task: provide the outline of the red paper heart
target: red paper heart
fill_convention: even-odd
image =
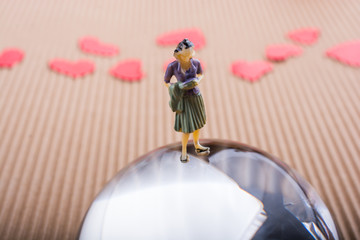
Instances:
[[[172,62],[176,60],[175,58],[170,58],[172,59],[168,59],[163,65],[163,70],[166,71],[168,65]],[[198,59],[199,60],[203,71],[206,69],[206,65],[203,61]]]
[[[93,72],[95,68],[95,66],[93,62],[85,60],[81,60],[76,62],[72,62],[67,60],[59,59],[54,59],[49,62],[49,67],[53,70],[62,74],[70,76],[74,78],[81,77]]]
[[[292,45],[286,44],[283,45],[272,45],[267,47],[266,50],[266,57],[270,60],[277,61],[281,61],[285,60],[290,57],[299,55],[302,53],[302,49],[300,47]]]
[[[85,37],[79,40],[79,45],[81,49],[85,52],[99,55],[106,56],[113,56],[118,54],[119,52],[119,48],[113,45],[100,42],[97,38],[91,37]]]
[[[5,67],[9,68],[13,66],[15,64],[19,62],[23,59],[24,55],[23,51],[13,48],[8,48],[10,49],[5,49],[0,55],[0,67]]]
[[[287,34],[289,38],[296,42],[303,44],[307,44],[308,45],[312,44],[316,42],[319,36],[320,32],[321,31],[315,28],[302,28],[304,29],[300,29],[290,32]]]
[[[140,60],[136,59],[130,59],[119,62],[117,65],[110,69],[110,74],[119,79],[130,82],[140,81],[144,74],[142,71],[142,63]]]
[[[255,82],[255,81],[259,80],[259,78],[268,72],[272,71],[273,68],[271,63],[261,61],[249,63],[244,61],[239,60],[241,61],[236,61],[232,63],[231,68],[231,70],[233,74],[251,82]]]
[[[327,50],[326,54],[330,57],[349,65],[357,67],[360,67],[360,40],[356,40],[354,41],[342,43]]]
[[[180,42],[185,38],[187,38],[195,44],[194,48],[196,49],[200,49],[205,46],[205,37],[202,32],[201,30],[194,28],[192,29],[188,29],[178,30],[166,33],[159,36],[158,36],[156,40],[157,44],[165,46],[173,45],[177,45]]]

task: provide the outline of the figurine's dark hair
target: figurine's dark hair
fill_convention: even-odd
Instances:
[[[184,46],[186,50],[187,49],[194,46],[194,45],[191,41],[186,38],[180,42],[177,46],[177,47],[174,51],[174,53],[176,53],[183,50]]]

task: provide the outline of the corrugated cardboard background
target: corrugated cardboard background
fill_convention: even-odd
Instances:
[[[28,1],[0,1],[0,49],[17,46],[26,52],[25,60],[11,69],[0,69],[0,239],[74,239],[87,208],[106,182],[122,168],[137,157],[157,147],[180,140],[180,135],[173,131],[174,117],[168,105],[168,93],[163,83],[163,63],[172,56],[173,47],[160,47],[155,44],[156,35],[179,28],[199,27],[208,39],[206,47],[198,51],[196,55],[208,65],[201,86],[207,110],[208,122],[202,133],[202,138],[230,139],[258,147],[280,158],[298,171],[312,184],[329,208],[345,239],[360,239],[360,173],[360,100],[360,69],[347,66],[325,57],[325,51],[337,43],[360,38],[360,2],[356,0],[340,0],[292,1],[278,0],[208,1],[194,0],[172,1],[159,0],[149,1],[74,0]],[[303,47],[303,55],[274,65],[274,71],[252,84],[232,76],[229,70],[232,61],[242,59],[251,61],[264,59],[264,49],[268,44],[291,43],[285,36],[288,31],[309,26],[321,29],[321,36],[315,45]],[[48,70],[47,63],[54,58],[63,58],[71,60],[89,59],[97,63],[94,74],[75,80]],[[146,76],[141,82],[132,84],[116,80],[107,71],[119,61],[128,58],[141,58]],[[88,35],[97,37],[105,42],[114,43],[122,49],[120,55],[108,58],[85,54],[77,48],[77,39]]]

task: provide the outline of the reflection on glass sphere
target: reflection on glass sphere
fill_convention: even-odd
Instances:
[[[193,146],[189,145],[190,162],[180,163],[181,144],[168,145],[146,154],[118,173],[104,188],[91,205],[84,219],[79,239],[240,239],[339,239],[334,223],[326,206],[307,182],[282,162],[267,154],[251,147],[237,143],[224,141],[205,140],[201,143],[211,148],[210,156],[202,157],[196,156]]]

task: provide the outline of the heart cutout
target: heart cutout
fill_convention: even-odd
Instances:
[[[129,59],[120,62],[112,68],[110,70],[110,74],[115,77],[125,81],[132,82],[140,81],[145,74],[143,73],[142,68],[142,63],[140,60],[136,59]]]
[[[231,70],[233,74],[251,82],[254,82],[258,80],[265,74],[273,70],[272,64],[267,62],[262,61],[252,62],[247,62],[240,60],[232,63],[231,68]]]
[[[17,63],[22,61],[24,55],[23,51],[20,50],[15,48],[10,48],[8,49],[4,49],[2,53],[0,55],[0,67],[3,67],[10,68]]]
[[[119,52],[119,48],[113,45],[100,42],[97,38],[91,37],[85,37],[81,39],[80,38],[79,43],[80,49],[85,52],[88,53],[105,56],[112,56],[117,55]]]
[[[312,44],[316,42],[320,34],[320,30],[315,28],[303,28],[293,31],[289,32],[287,35],[290,39],[294,41],[302,44],[306,44],[308,45]]]
[[[171,45],[176,45],[180,42],[185,38],[187,38],[194,43],[194,48],[196,49],[200,49],[204,47],[206,42],[205,37],[201,30],[194,28],[190,29],[187,29],[177,30],[165,33],[157,37],[156,41],[158,45],[168,46]]]
[[[81,60],[74,62],[62,59],[54,59],[49,62],[49,67],[53,70],[59,73],[75,78],[84,76],[93,72],[95,68],[95,66],[93,62],[85,60]]]
[[[272,45],[267,47],[266,50],[266,56],[269,60],[278,61],[283,61],[290,57],[299,55],[302,53],[302,49],[300,47],[292,45],[286,44],[282,44],[284,45]]]
[[[176,60],[175,58],[170,58],[172,59],[168,59],[163,65],[163,69],[165,72],[169,64]],[[203,71],[206,69],[206,65],[202,60],[198,59],[199,60]]]
[[[360,67],[360,40],[356,40],[354,41],[342,43],[333,47],[326,51],[327,56],[354,67]]]

